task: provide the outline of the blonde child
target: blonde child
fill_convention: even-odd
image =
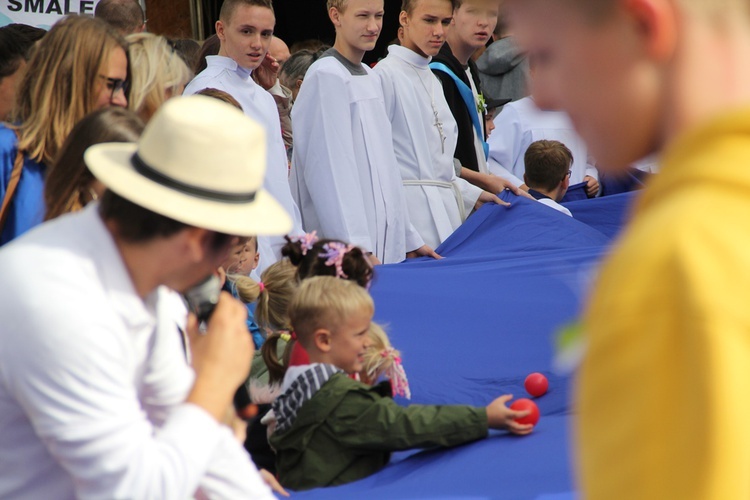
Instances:
[[[290,322],[300,342],[309,354],[310,364],[290,367],[284,376],[281,395],[272,403],[278,426],[269,441],[277,452],[277,470],[280,481],[286,488],[303,489],[347,483],[370,475],[386,465],[392,451],[437,446],[452,446],[487,437],[488,428],[505,429],[516,434],[529,434],[533,426],[519,424],[514,420],[528,414],[511,410],[504,405],[512,396],[507,395],[496,399],[486,407],[416,405],[402,408],[390,399],[390,392],[381,385],[373,387],[351,379],[348,374],[362,372],[366,355],[371,342],[369,334],[375,305],[366,290],[349,281],[323,276],[303,280],[291,302],[289,310]]]
[[[408,399],[412,398],[407,378],[401,362],[401,353],[392,346],[384,329],[376,323],[372,322],[368,334],[370,338],[370,344],[364,356],[363,365],[363,370],[359,372],[359,379],[363,384],[374,385],[381,377],[385,377],[390,383],[393,394],[402,396]]]

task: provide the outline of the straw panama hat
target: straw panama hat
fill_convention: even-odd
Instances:
[[[287,234],[292,228],[291,218],[277,201],[262,188],[266,165],[266,135],[264,129],[233,106],[206,96],[173,97],[161,107],[149,122],[138,143],[103,143],[88,148],[84,156],[85,162],[94,176],[115,193],[136,204],[157,213],[192,226],[238,236]]]

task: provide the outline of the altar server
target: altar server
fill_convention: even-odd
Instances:
[[[404,0],[399,18],[403,31],[401,45],[390,45],[388,56],[376,66],[375,71],[381,78],[387,112],[393,128],[393,144],[405,189],[410,220],[427,244],[436,247],[450,235],[474,209],[486,202],[505,203],[492,194],[483,190],[456,176],[453,157],[458,137],[457,125],[443,94],[440,82],[429,68],[430,57],[437,54],[445,40],[445,34],[452,20],[453,0]]]
[[[335,45],[327,51],[308,70],[292,111],[295,133],[291,180],[292,192],[303,214],[303,225],[307,231],[317,231],[319,236],[347,241],[374,254],[373,262],[394,263],[402,260],[408,255],[437,255],[424,242],[409,221],[404,193],[393,147],[390,122],[386,113],[380,79],[371,69],[361,63],[365,52],[374,48],[382,27],[383,0],[328,0],[328,14],[336,29]]]
[[[225,0],[221,9],[219,19],[216,23],[216,30],[220,43],[219,55],[207,57],[207,68],[195,77],[185,89],[184,95],[194,94],[206,88],[214,88],[228,93],[239,102],[245,114],[263,125],[267,133],[267,168],[264,186],[284,207],[293,219],[292,235],[303,234],[299,210],[291,195],[288,182],[288,164],[285,147],[282,138],[278,111],[273,97],[254,81],[251,76],[252,71],[260,72],[266,76],[278,70],[278,64],[267,55],[275,26],[275,16],[270,0]],[[280,250],[286,241],[280,237],[258,236],[258,249],[261,256],[257,273],[261,272],[280,258]]]

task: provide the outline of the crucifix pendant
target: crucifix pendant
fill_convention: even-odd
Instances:
[[[435,125],[439,133],[441,141],[441,150],[443,155],[445,152],[444,146],[445,144],[445,135],[444,137],[442,122],[439,121],[438,114],[436,110],[432,110],[434,111],[435,121]]]

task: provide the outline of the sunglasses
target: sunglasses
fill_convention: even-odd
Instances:
[[[111,91],[110,97],[110,101],[112,101],[117,93],[122,90],[126,96],[129,89],[129,80],[118,79],[107,77],[103,75],[98,76],[106,81],[107,89]]]

